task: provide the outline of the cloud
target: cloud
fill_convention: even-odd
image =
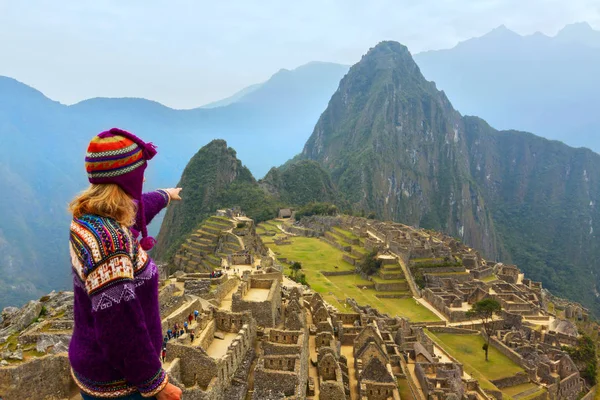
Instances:
[[[280,68],[292,68],[314,60],[353,64],[371,47],[381,40],[397,40],[408,46],[412,52],[451,47],[462,40],[481,35],[502,24],[524,35],[539,31],[552,35],[566,24],[584,20],[600,30],[600,6],[597,0],[408,0],[306,0],[301,2],[232,0],[224,1],[160,0],[106,0],[97,2],[30,0],[21,2],[0,2],[0,50],[3,55],[0,74],[14,77],[40,89],[52,98],[69,103],[96,96],[126,96],[151,98],[175,107],[191,107],[224,97],[243,87],[266,79]]]

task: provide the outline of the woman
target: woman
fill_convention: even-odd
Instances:
[[[131,399],[154,398],[158,400],[181,400],[181,390],[170,383],[161,363],[162,334],[158,300],[158,275],[156,266],[146,253],[156,241],[148,236],[146,224],[172,200],[180,200],[179,193],[181,189],[164,189],[142,195],[145,167],[157,152],[153,144],[146,143],[131,133],[116,128],[101,133],[92,139],[88,147],[85,161],[90,187],[72,201],[69,208],[73,215],[70,232],[70,246],[74,283],[74,329],[69,349],[72,376],[80,389],[83,399]],[[142,237],[138,243],[137,237],[141,233]]]

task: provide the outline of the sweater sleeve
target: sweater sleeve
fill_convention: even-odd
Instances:
[[[131,385],[135,386],[144,397],[153,397],[164,388],[168,382],[168,378],[154,349],[145,322],[142,306],[136,296],[133,273],[133,264],[129,255],[123,254],[117,254],[95,268],[86,277],[86,290],[91,299],[95,333],[97,342],[106,358],[113,367],[122,373],[125,378]]]
[[[155,216],[164,208],[169,204],[170,200],[169,194],[164,190],[160,189],[153,192],[143,193],[141,202],[142,201],[144,205],[144,210],[146,225],[149,225]],[[136,231],[140,231],[140,226],[141,216],[137,214],[136,218],[136,222],[133,227]]]

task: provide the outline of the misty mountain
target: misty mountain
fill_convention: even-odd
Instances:
[[[482,252],[488,259],[517,264],[532,279],[542,281],[544,286],[552,291],[583,303],[596,313],[600,313],[600,303],[595,294],[600,283],[595,263],[600,256],[598,231],[600,191],[600,156],[588,149],[578,149],[525,132],[496,130],[480,118],[461,115],[434,83],[426,80],[406,47],[394,42],[382,42],[368,52],[344,77],[299,157],[291,162],[316,161],[330,174],[333,185],[356,211],[375,212],[379,218],[447,232]]]
[[[452,49],[420,53],[414,57],[425,77],[436,82],[438,88],[444,91],[457,110],[464,114],[481,116],[498,129],[519,129],[529,131],[549,139],[559,140],[576,147],[584,146],[600,153],[600,95],[600,80],[598,74],[600,67],[600,31],[594,31],[586,22],[566,26],[554,38],[538,33],[524,37],[502,26],[481,37],[462,42]]]
[[[11,78],[0,77],[0,205],[0,308],[9,304],[18,304],[52,290],[70,286],[70,269],[66,244],[69,220],[66,209],[68,201],[87,185],[83,162],[87,143],[98,132],[115,127],[126,129],[159,146],[159,155],[151,162],[147,171],[147,189],[175,186],[187,162],[201,147],[217,137],[224,138],[238,149],[250,170],[257,176],[262,176],[274,165],[281,164],[297,153],[308,137],[339,81],[347,71],[347,67],[334,64],[312,63],[291,71],[281,70],[258,88],[229,105],[210,109],[174,110],[151,100],[131,98],[94,98],[69,106],[51,100],[38,91]],[[159,218],[150,231],[157,233]]]

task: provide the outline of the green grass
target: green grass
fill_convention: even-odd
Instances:
[[[373,282],[385,284],[386,283],[403,283],[407,281],[404,279],[383,279],[377,276],[373,276],[371,277],[373,281]]]
[[[400,397],[403,400],[414,400],[413,396],[406,378],[398,378],[397,381]]]
[[[335,232],[336,233],[344,236],[349,239],[358,239],[358,237],[356,235],[349,231],[342,229],[338,227],[334,227],[333,229]]]
[[[460,276],[469,275],[469,273],[467,272],[461,271],[463,272],[438,272],[426,273],[435,276]]]
[[[348,306],[344,303],[347,297],[353,298],[361,305],[368,305],[392,316],[396,315],[408,318],[414,322],[423,322],[440,321],[434,313],[411,298],[399,299],[380,299],[375,296],[379,293],[373,289],[362,289],[358,287],[373,285],[373,283],[363,279],[357,274],[325,277],[321,271],[354,271],[354,266],[342,260],[342,251],[317,238],[297,237],[290,237],[290,245],[276,246],[269,237],[265,237],[263,241],[269,247],[280,257],[286,258],[290,261],[298,261],[302,263],[302,272],[313,290],[323,295],[324,299],[342,311],[349,311]],[[289,274],[289,266],[285,266],[285,272]]]
[[[498,278],[494,275],[493,274],[489,276],[481,279],[479,279],[483,282],[490,282],[498,280]]]
[[[503,393],[504,393],[510,396],[514,396],[518,394],[534,388],[539,388],[538,386],[530,382],[528,383],[527,383],[502,389]]]
[[[292,244],[288,245],[282,245],[268,244],[269,247],[276,253],[278,257],[284,257],[291,261],[298,261],[302,263],[303,267],[303,272],[308,272],[305,270],[318,271],[353,271],[354,267],[342,259],[342,252],[325,242],[315,238],[299,237],[290,237],[289,240]]]
[[[489,350],[489,361],[485,361],[484,352],[482,349],[485,340],[479,335],[461,335],[442,333],[434,334],[445,347],[447,351],[459,361],[465,365],[465,370],[469,375],[475,369],[488,379],[493,380],[508,377],[524,370],[507,357],[491,346]]]

